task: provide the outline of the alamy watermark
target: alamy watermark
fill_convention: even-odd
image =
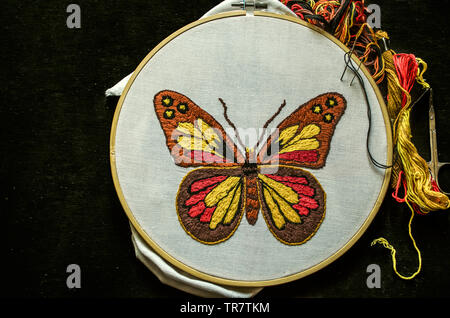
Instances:
[[[66,273],[70,273],[69,274],[66,280],[66,284],[69,289],[77,289],[81,288],[81,269],[79,265],[75,264],[71,264],[67,266]]]
[[[257,128],[229,128],[222,131],[219,129],[208,126],[201,120],[198,120],[193,123],[181,123],[172,133],[168,141],[169,144],[174,144],[171,148],[171,154],[177,165],[213,164],[262,164],[266,166],[277,166],[283,155],[279,153],[279,133],[278,129]],[[246,145],[254,145],[250,148]]]
[[[77,4],[69,4],[66,9],[66,13],[70,13],[66,20],[66,22],[67,28],[72,29],[76,28],[77,29],[81,28],[81,9],[79,5]]]
[[[366,280],[366,284],[369,289],[372,289],[377,288],[377,289],[381,288],[381,270],[379,265],[377,264],[370,264],[369,266],[368,264],[366,271],[369,275]]]
[[[371,4],[367,6],[367,10],[370,14],[369,16],[368,14],[367,21],[368,25],[372,28],[381,28],[381,9],[379,5],[375,4]]]

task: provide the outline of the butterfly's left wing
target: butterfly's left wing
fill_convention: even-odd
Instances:
[[[231,237],[237,228],[242,218],[243,212],[245,209],[245,184],[243,175],[240,167],[226,168],[199,168],[188,173],[180,185],[176,201],[178,217],[181,224],[184,229],[191,237],[204,244],[216,244],[224,241]]]
[[[212,166],[235,166],[239,163],[243,163],[244,158],[232,140],[226,133],[222,126],[208,113],[186,96],[180,93],[168,90],[163,90],[155,95],[154,101],[155,112],[160,124],[166,138],[166,144],[176,164],[183,167]]]
[[[300,106],[277,126],[277,132],[271,135],[265,144],[261,149],[258,156],[258,160],[260,164],[273,164],[277,162],[280,164],[311,168],[320,168],[324,166],[330,147],[330,143],[336,127],[346,108],[346,100],[340,93],[327,93],[318,96]]]
[[[293,245],[299,245],[304,243],[314,235],[322,222],[325,214],[325,193],[319,183],[311,173],[296,167],[280,166],[265,167],[258,176],[258,180],[261,205],[261,209],[265,220],[270,230],[275,237],[284,244]]]

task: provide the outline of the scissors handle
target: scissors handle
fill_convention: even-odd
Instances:
[[[447,195],[450,195],[450,193],[449,192],[445,192],[441,187],[439,183],[439,172],[441,168],[445,166],[450,165],[450,162],[437,162],[437,164],[435,167],[434,172],[432,172],[433,178],[436,183],[438,187],[441,192]]]

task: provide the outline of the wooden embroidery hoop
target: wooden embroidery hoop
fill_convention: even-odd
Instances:
[[[341,256],[355,244],[371,223],[379,209],[389,185],[391,169],[386,169],[383,182],[377,199],[371,211],[363,224],[356,232],[348,242],[335,253],[314,266],[300,272],[286,276],[268,280],[249,281],[229,279],[208,274],[198,270],[182,262],[162,249],[144,230],[134,215],[127,202],[120,184],[116,163],[116,134],[120,113],[126,97],[139,73],[155,54],[171,41],[180,35],[196,27],[209,22],[232,17],[245,16],[247,11],[233,11],[219,14],[193,22],[177,31],[164,40],[149,53],[139,65],[133,74],[120,98],[113,120],[110,139],[110,159],[112,175],[115,187],[120,201],[132,225],[149,246],[155,250],[162,258],[177,268],[200,279],[214,283],[224,285],[240,287],[261,287],[282,284],[296,280],[311,274],[330,264]],[[392,160],[392,141],[390,123],[382,95],[379,91],[378,87],[372,79],[367,69],[362,65],[361,70],[371,85],[376,95],[378,101],[380,105],[386,129],[387,143],[387,155],[386,164],[391,166]],[[309,28],[319,33],[339,46],[342,50],[343,54],[349,51],[343,44],[326,32],[297,18],[270,13],[257,11],[253,13],[257,17],[263,17],[286,20]],[[352,58],[355,63],[359,64],[357,57],[353,55]]]

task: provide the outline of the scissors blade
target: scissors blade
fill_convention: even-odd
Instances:
[[[435,112],[433,104],[432,96],[432,92],[430,89],[430,93],[429,110],[429,124],[430,134],[431,136],[431,132],[436,130],[436,125]]]
[[[437,176],[438,162],[438,156],[436,126],[436,121],[435,110],[433,104],[433,94],[432,89],[430,89],[429,108],[429,123],[430,145],[430,150],[431,158],[428,164],[430,168],[434,180],[436,180]]]

